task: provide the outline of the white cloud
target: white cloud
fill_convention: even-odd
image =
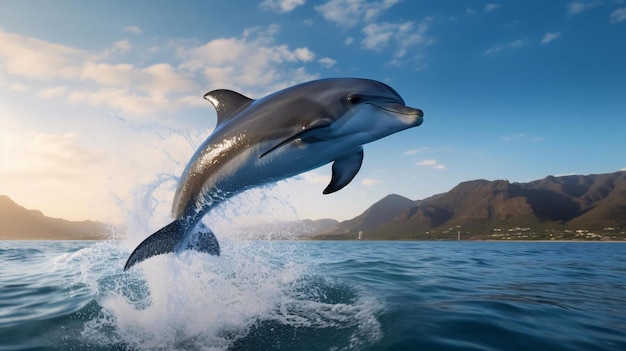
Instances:
[[[195,90],[197,87],[194,82],[175,70],[175,68],[168,64],[162,63],[156,64],[138,70],[139,76],[137,79],[141,88],[151,94],[155,94],[164,95],[175,92],[187,92]]]
[[[280,26],[275,24],[271,24],[266,27],[258,26],[248,28],[244,29],[242,35],[243,39],[249,40],[253,40],[261,44],[265,45],[269,45],[274,42],[274,38],[279,32]]]
[[[61,96],[63,96],[67,93],[67,89],[68,90],[66,86],[58,86],[56,87],[55,87],[43,89],[39,92],[39,96],[46,99],[53,98]]]
[[[518,49],[524,46],[525,42],[522,40],[516,40],[512,42],[508,44],[507,43],[507,48],[514,49]]]
[[[175,107],[166,97],[153,95],[141,94],[125,88],[103,88],[96,91],[74,91],[69,94],[69,98],[70,102],[87,104],[96,107],[108,107],[119,111],[123,111],[127,113],[131,113],[137,116],[146,116],[157,111],[170,111]]]
[[[574,16],[572,15],[577,15],[583,12],[598,6],[602,3],[598,1],[590,1],[586,2],[580,1],[575,1],[568,3],[566,6],[566,11],[567,15]]]
[[[305,0],[264,0],[260,5],[260,6],[277,12],[284,13],[290,12],[296,8],[296,7],[304,5]]]
[[[561,34],[560,32],[556,32],[552,33],[553,32],[547,32],[543,37],[540,42],[540,44],[545,44],[549,43],[558,38],[562,35]]]
[[[142,68],[138,68],[128,64],[119,64],[115,65],[104,63],[95,63],[89,62],[85,64],[80,78],[91,80],[106,87],[131,88],[137,89],[147,94],[160,95],[165,95],[177,92],[187,92],[196,88],[196,84],[190,79],[177,72],[170,64],[157,64]]]
[[[506,49],[516,50],[521,48],[526,45],[526,41],[520,39],[511,42],[507,44],[498,44],[486,50],[483,54],[484,55],[494,55],[499,53]]]
[[[80,63],[84,61],[88,56],[85,51],[61,45],[49,43],[38,39],[0,31],[0,70],[4,70],[10,74],[27,78],[41,80],[48,80],[54,78],[64,78],[68,79],[75,78],[79,75],[80,69]]]
[[[112,53],[113,52],[126,52],[130,50],[131,49],[131,45],[129,41],[125,39],[123,40],[117,41],[113,43]]]
[[[33,80],[48,82],[48,87],[41,88],[41,82],[36,88],[41,98],[66,97],[69,102],[114,109],[117,113],[140,115],[154,114],[159,111],[171,111],[188,105],[190,96],[199,97],[207,88],[229,88],[258,96],[304,81],[316,79],[317,75],[309,73],[303,65],[315,61],[316,54],[307,47],[290,48],[284,44],[276,43],[274,39],[279,30],[278,26],[247,28],[241,36],[216,39],[200,45],[189,45],[189,42],[170,43],[157,53],[161,56],[172,54],[178,55],[169,59],[179,64],[158,63],[147,66],[121,61],[115,55],[131,50],[131,44],[126,40],[120,40],[101,52],[90,52],[19,35],[0,31],[0,75],[12,75],[26,80],[20,81],[20,89],[25,91]],[[323,59],[320,64],[333,65],[332,59]]]
[[[419,23],[412,21],[393,23],[386,22],[369,24],[362,29],[364,36],[362,43],[365,48],[377,51],[381,51],[391,47],[394,59],[391,63],[400,63],[400,59],[404,58],[410,52],[416,49],[430,44],[433,41],[426,34],[433,19],[427,18]],[[412,55],[412,59],[416,59],[419,61],[424,58],[422,54],[419,53]]]
[[[329,0],[325,4],[314,7],[325,19],[348,27],[353,26],[361,22],[370,22],[400,1],[398,0],[392,0],[374,1],[370,2],[363,0]]]
[[[298,48],[294,50],[294,52],[299,61],[307,62],[312,61],[315,57],[314,53],[307,48]]]
[[[437,164],[437,161],[435,160],[423,160],[416,163],[419,166],[433,166]]]
[[[132,81],[132,76],[135,69],[131,64],[118,64],[114,65],[106,63],[102,63],[86,62],[82,69],[81,78],[84,79],[90,80],[105,86],[119,87],[123,86],[128,87]]]
[[[200,46],[182,49],[179,55],[184,59],[180,67],[186,70],[203,73],[210,88],[228,88],[250,95],[265,94],[290,85],[317,78],[317,75],[309,74],[303,66],[297,66],[315,59],[315,54],[307,48],[290,49],[287,45],[274,43],[274,36],[278,28],[272,26],[267,28],[255,28],[244,31],[244,35],[239,38],[223,38],[212,40]]]
[[[382,181],[378,179],[368,178],[367,178],[362,180],[361,184],[365,186],[373,186],[378,184]]]
[[[620,168],[619,171],[626,171],[626,167],[622,167],[624,168]]]
[[[344,44],[347,46],[351,45],[354,41],[354,38],[353,37],[349,37],[345,39]]]
[[[363,40],[363,44],[366,48],[376,50],[382,50],[383,47],[387,46],[388,43],[397,30],[398,30],[399,24],[385,23],[373,23],[363,28],[362,32],[365,34],[365,38]]]
[[[486,50],[483,54],[486,55],[491,55],[496,54],[504,50],[505,46],[501,44],[498,44]]]
[[[511,141],[523,139],[527,137],[528,136],[524,133],[522,133],[515,135],[511,135],[503,136],[501,139],[504,141]]]
[[[122,52],[130,49],[130,44],[125,39],[114,43],[113,48],[105,49],[104,54],[94,53],[15,34],[0,32],[0,71],[25,79],[24,84],[31,80],[44,81],[54,85],[50,88],[39,88],[39,96],[43,98],[66,97],[71,103],[84,103],[94,106],[110,107],[122,112],[137,113],[151,113],[164,106],[171,110],[174,106],[167,95],[175,93],[187,93],[197,88],[196,84],[182,73],[168,64],[157,64],[146,67],[138,67],[128,63],[114,64],[99,62],[115,52]],[[42,83],[34,83],[39,87]]]
[[[610,23],[617,23],[626,20],[626,7],[624,8],[620,8],[615,10],[611,12],[610,17]]]
[[[486,5],[484,9],[486,13],[487,12],[492,12],[501,6],[501,5],[493,3],[490,3]]]
[[[138,26],[134,25],[130,25],[123,28],[123,31],[129,33],[133,34],[138,35],[142,33],[140,28]]]
[[[414,149],[406,150],[404,153],[405,156],[415,155],[416,154],[426,151],[430,149],[430,147],[425,147],[418,149]]]
[[[421,166],[430,167],[440,170],[444,170],[446,167],[442,164],[433,159],[425,159],[427,160],[423,160],[416,163],[417,166]]]
[[[544,140],[544,138],[539,136],[535,136],[531,137],[524,133],[518,133],[520,134],[513,135],[509,135],[501,137],[501,140],[507,142],[517,141],[526,140],[530,140],[534,142],[539,142]]]
[[[146,67],[136,67],[130,64],[115,64],[86,62],[81,73],[81,80],[97,83],[100,87],[96,89],[89,89],[75,90],[68,95],[71,102],[86,104],[97,107],[108,107],[115,110],[133,114],[138,116],[151,114],[157,111],[171,111],[184,105],[185,100],[175,99],[176,94],[187,94],[199,90],[198,84],[168,64],[157,64]],[[201,100],[198,92],[197,100]]]
[[[330,68],[334,66],[337,62],[337,61],[331,58],[325,57],[320,59],[319,58],[318,62],[323,65],[327,68]]]

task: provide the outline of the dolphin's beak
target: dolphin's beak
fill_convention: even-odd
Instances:
[[[410,124],[414,124],[416,127],[422,124],[424,115],[422,110],[406,106],[400,103],[379,103],[375,104],[373,103],[369,103],[379,109],[393,113],[399,115],[403,115],[403,119]]]

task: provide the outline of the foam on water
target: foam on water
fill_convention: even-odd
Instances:
[[[95,251],[105,251],[91,247],[73,254],[72,261],[81,262],[81,279],[96,289],[96,299],[101,309],[84,326],[82,336],[88,344],[103,346],[123,345],[141,349],[226,349],[238,342],[256,342],[257,338],[282,340],[285,330],[306,333],[313,330],[322,331],[329,329],[345,332],[344,349],[370,343],[380,338],[380,326],[375,316],[381,308],[376,301],[359,295],[357,290],[334,282],[321,276],[315,267],[308,264],[302,247],[253,241],[225,241],[223,256],[216,257],[192,251],[156,257],[127,273],[121,273],[124,257],[117,261],[118,274],[108,268],[101,267],[96,259],[83,260],[79,258],[82,254],[93,255]],[[93,269],[107,271],[95,283],[87,278]],[[103,243],[96,246],[112,246]]]
[[[86,345],[108,348],[112,347],[173,350],[180,349],[224,350],[230,348],[244,349],[273,347],[279,344],[286,348],[298,349],[325,333],[336,340],[337,349],[355,349],[375,342],[382,337],[380,325],[376,317],[382,308],[378,301],[362,294],[357,287],[345,285],[328,277],[307,253],[306,245],[285,245],[280,242],[248,240],[254,236],[232,228],[237,218],[262,216],[267,209],[273,212],[280,206],[284,206],[282,213],[294,213],[288,205],[282,204],[279,198],[266,195],[261,191],[246,193],[233,201],[234,207],[222,207],[208,216],[207,225],[214,230],[222,247],[222,255],[217,257],[193,251],[156,256],[123,273],[122,268],[126,259],[137,243],[154,231],[150,216],[154,213],[153,198],[148,194],[160,185],[154,182],[140,197],[146,202],[127,222],[129,240],[102,242],[70,254],[64,254],[54,259],[55,269],[71,266],[81,272],[65,277],[93,292],[98,307],[84,324],[81,337]]]

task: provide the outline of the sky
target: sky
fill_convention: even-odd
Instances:
[[[495,1],[327,0],[201,1],[20,1],[0,2],[0,191],[23,206],[43,211],[46,215],[74,220],[96,220],[120,223],[142,211],[167,221],[177,181],[192,153],[216,126],[215,110],[202,96],[212,89],[226,88],[257,98],[297,83],[328,77],[361,77],[384,81],[401,94],[408,105],[424,110],[424,124],[366,145],[362,169],[349,186],[331,195],[321,195],[331,176],[329,165],[271,186],[258,189],[231,201],[231,213],[238,214],[237,206],[246,207],[244,216],[311,219],[328,217],[343,220],[356,216],[387,194],[394,193],[416,200],[447,191],[463,181],[479,179],[525,182],[553,175],[608,173],[626,169],[626,4],[625,0],[561,1],[549,0]]]

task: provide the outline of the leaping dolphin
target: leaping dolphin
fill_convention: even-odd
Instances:
[[[200,222],[203,216],[218,204],[243,191],[261,185],[277,181],[311,170],[332,162],[332,179],[322,193],[328,194],[338,191],[350,183],[360,169],[363,158],[363,145],[402,130],[420,125],[423,121],[423,111],[406,106],[401,96],[390,86],[374,80],[354,78],[334,78],[313,81],[293,86],[255,101],[231,90],[214,90],[204,95],[205,99],[212,103],[217,112],[217,127],[193,155],[180,178],[173,202],[172,212],[175,220],[140,243],[126,262],[124,270],[155,255],[187,249],[193,249],[215,255],[220,255],[219,244],[214,234]]]

